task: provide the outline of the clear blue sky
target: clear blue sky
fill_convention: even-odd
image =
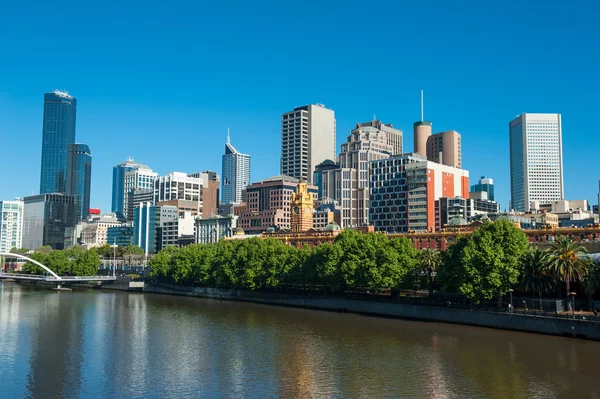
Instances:
[[[77,141],[89,144],[93,154],[92,206],[110,212],[112,166],[131,156],[162,174],[172,171],[195,172],[210,169],[220,172],[227,127],[231,127],[232,142],[237,149],[252,156],[252,181],[279,174],[280,113],[308,103],[322,103],[336,111],[339,144],[343,142],[354,124],[376,117],[405,131],[404,149],[412,151],[412,123],[419,118],[419,89],[425,89],[425,114],[436,132],[454,128],[462,134],[464,167],[470,171],[471,183],[484,174],[495,179],[498,200],[505,209],[510,195],[509,170],[508,121],[521,112],[558,112],[563,114],[563,150],[566,198],[597,200],[599,136],[597,118],[600,108],[600,60],[597,18],[600,8],[597,1],[445,1],[258,1],[93,2],[89,1],[3,1],[0,10],[0,200],[30,195],[39,191],[43,103],[43,93],[55,89],[67,90],[78,99]]]

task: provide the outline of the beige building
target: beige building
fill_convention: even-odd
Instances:
[[[301,106],[282,115],[281,135],[281,175],[289,176],[312,184],[315,166],[328,159],[336,159],[336,123],[334,111],[326,108],[321,104]]]
[[[427,142],[429,138],[432,134],[432,123],[428,121],[419,121],[414,123],[413,127],[414,147],[414,152],[422,155],[427,157]]]
[[[88,221],[86,226],[81,230],[81,242],[83,246],[87,248],[103,246],[107,244],[111,245],[112,243],[107,243],[107,231],[109,227],[121,226],[122,224],[117,218],[115,214],[107,214],[98,217],[92,218]]]
[[[461,135],[457,132],[453,130],[439,133],[430,136],[427,140],[427,159],[430,161],[457,168],[462,168],[461,141]]]

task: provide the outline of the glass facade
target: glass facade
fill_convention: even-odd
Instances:
[[[40,194],[51,193],[67,193],[67,162],[69,145],[75,143],[76,107],[77,102],[74,97],[70,96],[66,93],[56,91],[51,93],[45,93],[44,98],[43,131],[40,188]]]
[[[23,218],[24,205],[23,201],[16,200],[14,201],[0,201],[0,252],[8,252],[13,248],[22,248],[22,240]]]
[[[108,227],[107,232],[107,243],[110,245],[116,245],[120,247],[132,245],[132,240],[134,232],[134,228],[131,226],[117,226],[113,227]]]
[[[34,196],[24,198],[23,244],[23,248],[31,249],[35,249],[41,246],[50,246],[54,249],[64,249],[65,237],[65,232],[67,228],[72,228],[77,224],[76,219],[76,202],[74,196],[54,193]]]
[[[487,199],[494,202],[494,187],[493,180],[489,178],[483,176],[478,182],[479,183],[472,186],[471,185],[470,192],[475,193],[480,193],[484,192],[487,193]]]
[[[111,212],[116,213],[119,218],[123,219],[126,217],[125,190],[125,174],[137,168],[140,165],[128,159],[126,162],[113,167],[112,194]]]
[[[76,216],[77,220],[87,220],[89,215],[90,203],[91,175],[92,160],[89,146],[85,144],[71,144],[68,151],[67,174],[67,194],[75,197],[76,203]]]
[[[242,201],[242,191],[249,185],[250,179],[250,155],[240,153],[228,142],[225,147],[225,153],[222,157],[222,203],[226,205],[234,203],[238,203]]]

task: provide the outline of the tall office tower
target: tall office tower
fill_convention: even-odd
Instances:
[[[427,159],[430,161],[460,169],[462,167],[461,144],[461,135],[457,132],[453,130],[437,133],[431,136],[427,139]]]
[[[118,217],[125,218],[126,213],[125,210],[127,206],[125,202],[125,173],[132,171],[140,165],[132,160],[134,159],[127,159],[126,162],[117,165],[113,167],[112,192],[111,212],[116,213]]]
[[[201,218],[209,218],[218,214],[219,202],[220,180],[219,175],[213,171],[208,170],[200,173],[187,174],[189,175],[187,176],[201,178],[203,183],[202,184],[201,198],[202,204],[202,209]]]
[[[91,153],[88,145],[84,144],[70,144],[69,147],[67,161],[67,194],[74,196],[77,202],[76,217],[78,221],[82,220],[86,220],[89,215],[90,203],[91,177],[91,172],[92,162]]]
[[[222,204],[226,205],[238,203],[242,202],[242,192],[250,183],[250,155],[240,153],[231,145],[229,133],[225,147],[225,152],[222,158]]]
[[[22,248],[23,244],[23,228],[24,202],[18,199],[13,201],[0,201],[0,252],[8,252],[14,248]]]
[[[154,204],[165,201],[182,200],[194,202],[197,215],[202,209],[201,193],[202,191],[203,180],[198,177],[189,177],[186,173],[178,172],[172,172],[166,175],[158,177],[154,183]]]
[[[312,184],[315,166],[328,159],[336,159],[336,122],[333,110],[327,109],[323,104],[300,106],[282,115],[281,174],[292,177]]]
[[[64,249],[65,237],[65,230],[77,226],[76,215],[76,204],[74,196],[67,195],[60,193],[53,193],[51,194],[43,194],[24,198],[23,237],[23,248],[31,249],[35,249],[41,246],[50,246],[54,249]]]
[[[370,127],[376,129],[376,131],[386,133],[387,139],[387,144],[392,145],[392,155],[399,155],[403,154],[403,133],[401,130],[393,128],[393,124],[385,124],[378,120],[374,120],[369,122],[364,123],[360,123],[356,125],[355,130],[362,128]]]
[[[471,186],[470,191],[470,197],[479,199],[483,200],[487,200],[494,201],[494,186],[493,179],[489,178],[483,175],[479,180],[477,184]]]
[[[44,94],[43,132],[40,187],[40,194],[57,192],[62,193],[66,193],[67,158],[69,145],[75,143],[76,109],[77,102],[75,98],[64,92],[56,91]]]
[[[537,201],[541,204],[564,199],[562,153],[562,131],[560,114],[540,114],[524,113],[509,122],[510,148],[511,198],[511,207],[516,211],[525,212],[529,210],[532,201]]]
[[[177,221],[178,217],[178,211],[176,206],[154,206],[149,202],[140,204],[135,209],[135,213],[133,226],[134,228],[132,241],[133,245],[138,246],[143,249],[146,255],[156,253],[162,249],[162,233],[161,228],[168,222]]]
[[[339,157],[339,168],[322,170],[321,175],[316,178],[321,184],[321,193],[323,197],[335,200],[341,205],[341,227],[364,226],[369,224],[369,162],[376,160],[388,158],[392,155],[394,149],[389,140],[389,134],[395,134],[380,130],[377,125],[366,124],[357,124],[348,137],[348,141],[342,145]]]
[[[123,202],[124,208],[124,214],[129,222],[133,220],[133,211],[129,208],[133,204],[130,197],[133,195],[134,190],[154,190],[154,182],[158,175],[158,173],[154,172],[146,165],[139,164],[133,169],[124,173],[124,198]]]

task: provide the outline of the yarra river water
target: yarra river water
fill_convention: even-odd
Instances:
[[[34,290],[14,283],[0,283],[0,398],[332,398],[600,398],[600,343],[572,339],[445,324],[419,322],[203,299],[117,292],[82,291],[56,292],[43,289]]]

